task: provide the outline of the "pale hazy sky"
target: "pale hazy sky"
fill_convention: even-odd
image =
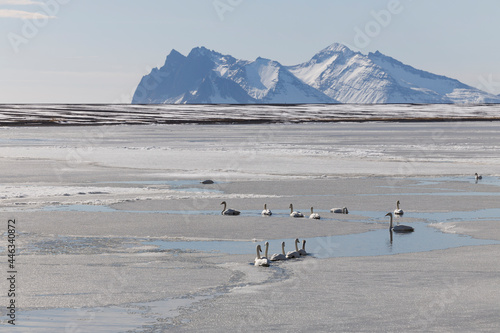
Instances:
[[[343,43],[362,53],[379,51],[417,68],[458,79],[465,83],[496,94],[500,94],[500,0],[208,0],[207,0],[0,0],[0,103],[129,103],[133,93],[142,76],[152,68],[161,66],[172,48],[186,55],[193,47],[202,46],[243,59],[252,60],[259,56],[276,60],[285,65],[291,65],[307,61],[317,52],[335,42]]]

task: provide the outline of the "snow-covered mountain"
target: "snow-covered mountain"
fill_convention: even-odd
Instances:
[[[338,103],[337,101],[303,82],[292,74],[283,66],[275,61],[259,58],[254,61],[238,60],[230,56],[211,51],[203,47],[199,47],[192,50],[187,57],[174,50],[168,55],[164,66],[159,69],[153,69],[151,73],[143,77],[134,95],[132,104],[187,104],[196,103],[219,104],[244,104],[263,103],[267,104],[308,103]]]
[[[377,52],[366,55],[353,51],[341,44],[333,44],[317,53],[310,61],[298,65],[286,67],[275,61],[258,57],[255,61],[239,60],[202,47],[193,48],[187,57],[174,50],[168,55],[163,67],[153,69],[151,73],[143,77],[133,97],[132,104],[187,104],[191,103],[210,104],[257,104],[343,103],[500,103],[500,97],[496,96],[466,85],[456,80],[416,69],[397,60]]]
[[[353,51],[341,44],[334,44],[319,52],[309,61],[299,65],[288,67],[291,72],[306,83],[343,103],[499,103],[500,99],[498,97],[462,83],[457,80],[423,71],[404,64],[397,60],[377,52],[366,55]]]

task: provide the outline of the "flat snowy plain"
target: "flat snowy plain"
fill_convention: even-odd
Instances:
[[[115,126],[9,127],[0,129],[1,259],[0,281],[1,331],[20,332],[138,332],[186,331],[225,332],[243,331],[422,332],[497,332],[500,328],[500,122],[474,122],[246,124],[242,125],[137,125]],[[17,246],[16,327],[7,327],[7,219],[16,218]],[[253,266],[256,245],[271,241],[270,254],[279,252],[282,239],[286,242],[286,250],[292,250],[294,238],[306,239],[310,256],[276,263],[267,268]],[[387,213],[394,210],[398,199],[406,215],[395,220],[416,227],[412,235],[390,235]],[[243,213],[236,217],[220,215],[222,201]],[[294,219],[288,216],[290,203],[307,215],[305,219]],[[329,208],[347,206],[349,215],[332,214]],[[320,221],[307,219],[311,206],[323,217]],[[265,202],[274,213],[270,218],[259,216]],[[483,179],[475,183],[474,172],[483,173]],[[213,179],[216,184],[200,185],[204,179]]]

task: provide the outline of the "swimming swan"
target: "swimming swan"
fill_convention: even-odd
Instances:
[[[286,260],[287,259],[284,248],[285,246],[285,242],[282,242],[282,253],[277,254],[273,254],[270,258],[271,262],[272,261]]]
[[[300,258],[300,255],[299,250],[297,244],[299,243],[299,239],[296,239],[295,242],[295,246],[296,250],[295,251],[291,251],[287,252],[286,257],[287,258],[289,259],[294,258]]]
[[[264,259],[267,259],[268,257],[269,242],[266,241],[265,244],[265,253],[263,257],[260,258]]]
[[[482,178],[482,176],[480,175],[477,174],[479,173],[475,173],[475,180],[478,181],[476,180],[481,180]]]
[[[220,204],[223,205],[224,205],[224,207],[221,213],[221,215],[239,215],[240,213],[241,212],[236,210],[230,209],[226,209],[227,205],[225,201],[224,201]]]
[[[344,214],[348,214],[348,209],[345,207],[341,208],[332,208],[330,211],[333,213]]]
[[[254,265],[257,266],[261,266],[268,267],[269,265],[269,260],[266,258],[261,258],[260,256],[260,252],[262,252],[262,250],[260,245],[261,244],[257,245],[257,256],[254,261]]]
[[[272,214],[272,212],[268,209],[267,208],[267,204],[264,204],[264,209],[261,214],[261,215],[266,216],[271,216]]]
[[[393,217],[392,213],[388,213],[384,216],[390,216],[390,230],[401,233],[412,232],[414,231],[414,228],[410,226],[403,225],[399,225],[399,224],[393,227]]]
[[[314,213],[313,211],[313,207],[311,207],[311,215],[308,217],[311,219],[320,219],[320,215],[318,213]]]
[[[404,213],[402,209],[400,209],[400,201],[397,201],[397,208],[398,209],[394,210],[394,214],[399,215],[403,215]]]
[[[293,211],[293,206],[291,203],[289,207],[291,210],[290,216],[293,217],[297,218],[301,217],[305,217],[304,216],[301,212],[297,211]]]
[[[298,251],[301,256],[306,256],[308,254],[305,249],[306,240],[304,239],[302,243],[302,249],[299,249]]]

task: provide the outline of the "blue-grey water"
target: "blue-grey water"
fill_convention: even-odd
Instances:
[[[406,234],[392,233],[392,242],[390,229],[380,229],[364,233],[335,236],[318,237],[306,239],[306,250],[315,257],[320,258],[343,257],[374,256],[431,251],[465,246],[499,244],[499,241],[475,239],[469,236],[454,234],[444,233],[422,222],[416,222],[409,224],[415,228],[415,232]],[[145,243],[149,245],[154,245],[164,250],[171,250],[176,249],[209,252],[219,252],[231,254],[256,254],[256,245],[260,243],[263,248],[263,242],[257,243],[250,241],[246,242],[238,241],[189,241],[177,242],[157,240]],[[270,254],[281,252],[281,242],[285,241],[286,246],[285,251],[294,250],[294,239],[279,239],[275,240],[268,240],[270,244]]]

